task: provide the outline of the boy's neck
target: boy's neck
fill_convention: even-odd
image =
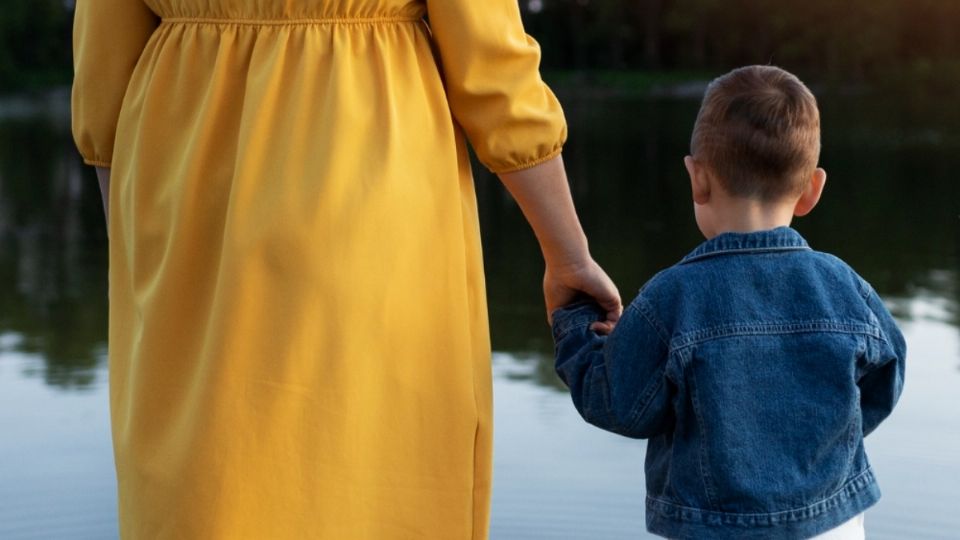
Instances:
[[[709,238],[726,232],[747,233],[773,229],[778,227],[790,225],[794,214],[794,205],[791,201],[777,202],[773,203],[723,194],[719,198],[723,200],[713,201],[713,220],[712,235],[708,235]]]

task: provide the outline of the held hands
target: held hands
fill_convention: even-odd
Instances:
[[[548,318],[548,322],[552,324],[552,312],[558,308],[571,303],[578,295],[587,294],[607,312],[606,320],[597,322],[591,325],[592,330],[605,335],[611,333],[622,312],[622,303],[618,290],[612,281],[593,259],[588,259],[582,263],[562,266],[547,266],[544,277],[543,286]]]

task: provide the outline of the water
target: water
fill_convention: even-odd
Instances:
[[[49,101],[0,103],[0,539],[112,538],[116,536],[114,481],[107,412],[106,333],[106,244],[96,180],[73,151],[62,94]],[[822,205],[796,225],[814,247],[840,255],[875,285],[901,323],[909,345],[908,383],[899,407],[866,443],[884,492],[884,499],[866,515],[870,539],[960,538],[960,497],[953,488],[960,475],[960,254],[960,191],[953,172],[960,169],[960,119],[951,106],[921,101],[847,98],[824,100],[824,164],[830,176]],[[483,172],[477,174],[495,355],[495,472],[491,535],[495,539],[598,539],[643,538],[643,443],[603,432],[581,422],[551,367],[551,344],[539,290],[542,268],[535,242],[517,209],[494,179]],[[677,260],[699,242],[681,163],[697,103],[677,100],[600,100],[564,98],[572,133],[565,155],[577,202],[596,258],[610,271],[627,301],[651,274]]]

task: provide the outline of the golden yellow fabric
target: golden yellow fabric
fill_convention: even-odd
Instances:
[[[487,537],[491,463],[491,402],[490,357],[476,203],[461,126],[484,164],[496,172],[528,167],[557,155],[567,134],[561,109],[538,75],[539,48],[523,31],[515,0],[77,0],[75,30],[74,136],[86,162],[112,168],[110,200],[110,394],[122,537],[188,539],[459,539]]]

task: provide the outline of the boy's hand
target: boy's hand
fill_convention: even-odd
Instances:
[[[554,310],[570,303],[579,295],[587,294],[607,312],[606,320],[593,323],[591,329],[602,335],[609,334],[614,328],[622,312],[622,304],[618,290],[612,281],[593,259],[582,264],[563,267],[547,267],[544,278],[543,286],[548,318],[548,323],[552,324],[552,314]]]

